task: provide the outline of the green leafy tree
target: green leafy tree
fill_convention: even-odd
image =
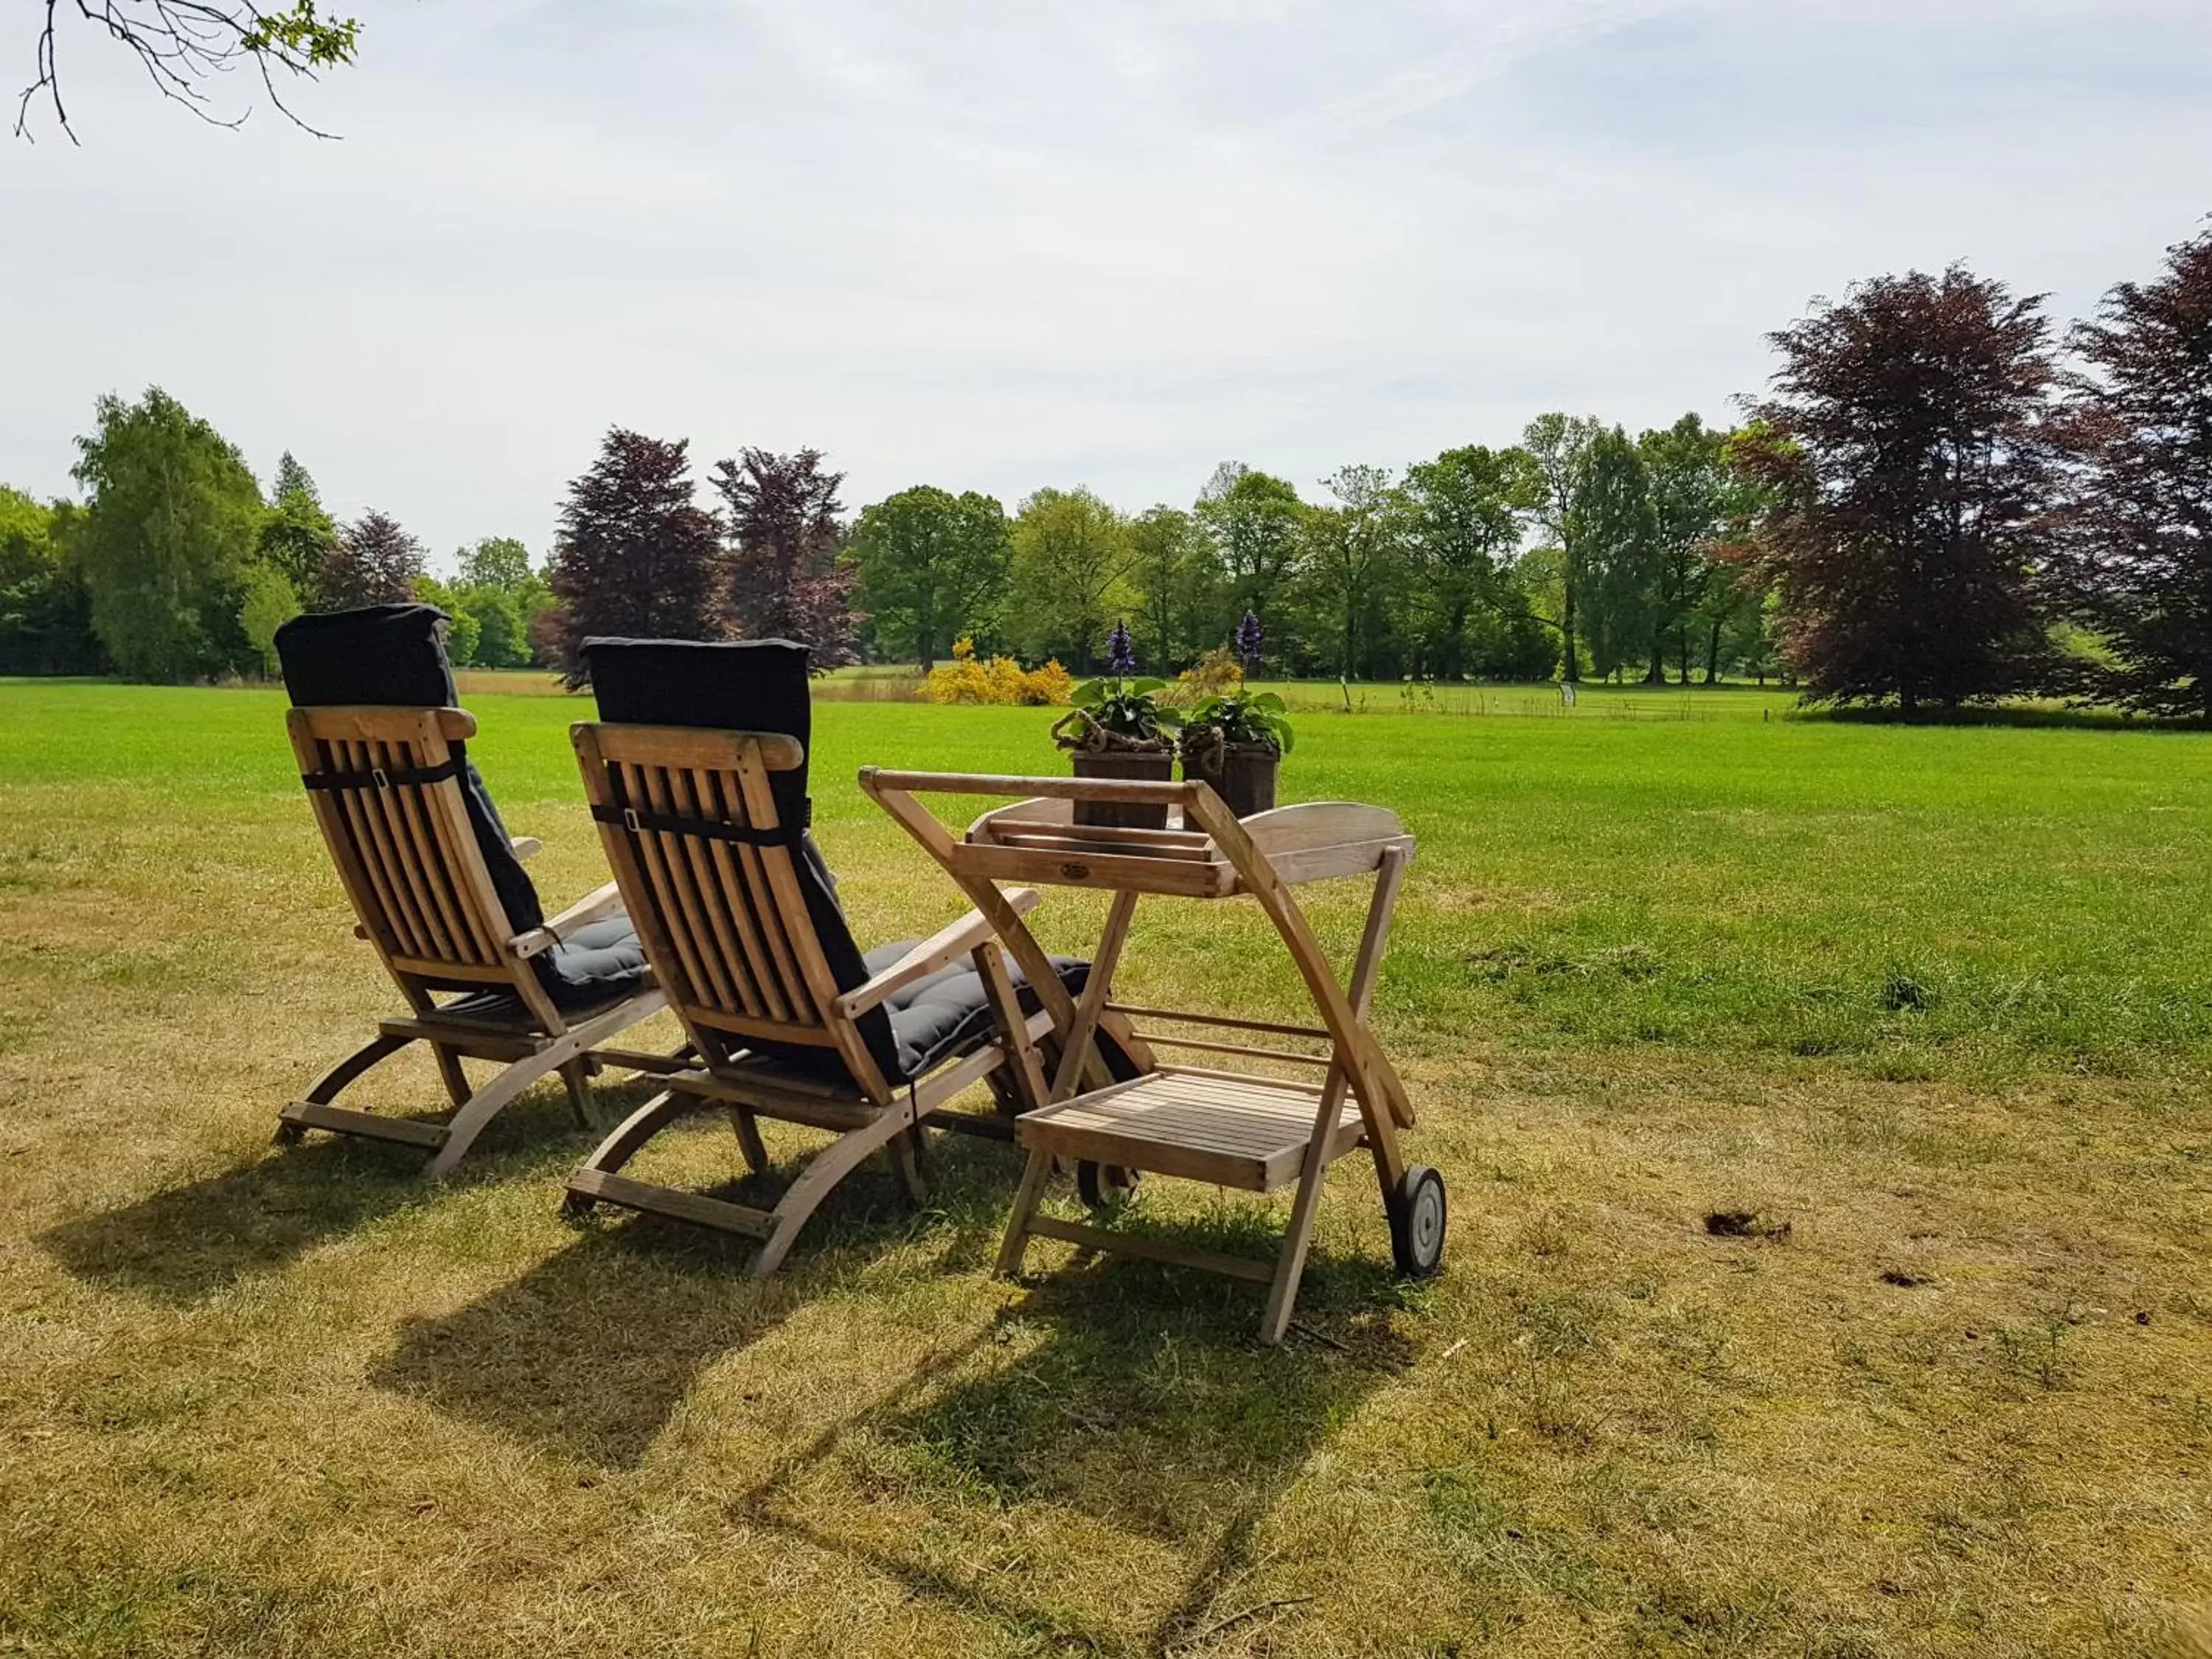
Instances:
[[[1114,508],[1086,488],[1066,490],[1046,488],[1023,501],[1012,526],[1012,566],[1006,623],[1018,648],[1033,659],[1049,656],[1073,661],[1077,673],[1088,673],[1095,652],[1110,628],[1135,607],[1134,558],[1125,522]]]
[[[1650,594],[1650,659],[1645,678],[1650,684],[1664,683],[1664,649],[1674,646],[1680,682],[1689,684],[1692,643],[1702,629],[1717,626],[1711,600],[1728,585],[1712,551],[1730,516],[1730,481],[1722,457],[1726,434],[1707,429],[1696,414],[1689,412],[1668,428],[1645,432],[1637,441],[1648,481],[1655,544]]]
[[[1006,582],[1012,558],[1009,526],[998,500],[971,490],[957,496],[933,486],[917,485],[864,508],[854,527],[847,548],[859,571],[854,601],[872,619],[878,652],[933,669],[940,649],[979,627]]]
[[[250,568],[243,580],[238,626],[256,670],[265,678],[274,678],[280,671],[274,635],[283,624],[301,613],[302,607],[297,590],[283,572],[269,562],[259,562]]]
[[[475,659],[479,665],[492,668],[526,667],[533,660],[528,616],[510,591],[495,586],[464,587],[456,592],[456,620],[465,614],[476,629]]]
[[[1195,505],[1194,516],[1210,546],[1226,586],[1227,611],[1232,616],[1249,611],[1267,623],[1274,601],[1293,575],[1300,548],[1303,508],[1295,488],[1286,481],[1252,469],[1239,462],[1225,462],[1218,466]]]
[[[1127,533],[1132,556],[1132,580],[1139,594],[1140,612],[1149,637],[1150,659],[1164,672],[1220,640],[1223,603],[1216,563],[1193,514],[1161,503],[1128,522]]]
[[[321,502],[315,482],[289,450],[281,456],[273,483],[270,511],[259,533],[260,558],[282,574],[297,595],[313,592],[319,580],[322,568],[336,539],[336,526]]]
[[[264,507],[257,483],[235,447],[157,387],[135,404],[105,396],[97,402],[97,430],[77,440],[79,459],[73,475],[91,494],[78,536],[94,628],[118,672],[138,679],[175,680],[258,665],[238,625],[247,573],[256,563]]]
[[[89,599],[73,550],[70,532],[81,513],[70,502],[44,503],[22,492],[0,485],[0,673],[77,673],[98,672],[104,665],[99,642],[91,628]]]
[[[490,587],[517,592],[541,584],[542,580],[532,568],[527,546],[518,538],[489,536],[460,550],[457,559],[459,586],[471,587]]]
[[[1547,619],[1560,635],[1559,677],[1570,684],[1580,678],[1579,605],[1584,574],[1585,552],[1580,534],[1588,515],[1579,510],[1589,447],[1604,428],[1597,420],[1553,412],[1539,416],[1524,431],[1523,445],[1535,469],[1533,514],[1540,531],[1558,556],[1548,580],[1542,586],[1556,592],[1557,617]]]
[[[1302,574],[1330,636],[1329,665],[1344,678],[1369,678],[1374,672],[1373,645],[1382,626],[1380,603],[1402,568],[1404,503],[1387,468],[1351,464],[1321,480],[1338,502],[1334,507],[1309,508],[1304,521]]]
[[[1567,516],[1568,545],[1575,548],[1581,594],[1580,621],[1594,670],[1601,676],[1614,675],[1641,659],[1656,635],[1654,594],[1659,557],[1650,475],[1638,448],[1620,427],[1601,429],[1591,438],[1581,459],[1573,505]]]
[[[1490,636],[1506,631],[1526,602],[1508,580],[1539,488],[1534,461],[1524,449],[1468,446],[1409,466],[1402,489],[1406,516],[1407,595],[1419,645],[1421,665],[1432,673],[1454,678],[1472,671],[1477,653],[1469,627],[1487,617],[1480,631]]]

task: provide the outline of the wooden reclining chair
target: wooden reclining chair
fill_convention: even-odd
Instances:
[[[861,952],[849,933],[825,863],[806,832],[809,709],[805,647],[776,640],[730,644],[592,640],[584,648],[604,720],[573,728],[586,794],[629,911],[697,1059],[665,1078],[665,1090],[620,1125],[570,1179],[565,1212],[577,1218],[601,1201],[760,1238],[754,1273],[772,1273],[828,1192],[873,1152],[884,1148],[907,1190],[918,1197],[918,1133],[954,1095],[974,1082],[994,1081],[1024,1109],[1043,1103],[1046,1091],[1036,1042],[1069,1016],[1088,971],[1083,962],[1051,958],[1054,981],[1042,1000],[1006,957],[991,921],[974,912],[929,938]],[[710,1108],[728,1112],[747,1164],[757,1173],[769,1167],[757,1122],[761,1117],[833,1132],[838,1138],[809,1161],[772,1210],[633,1179],[618,1172],[665,1127]],[[1032,891],[1006,895],[1016,914],[1036,904]],[[623,1055],[623,1063],[650,1066],[651,1056]]]
[[[356,935],[373,944],[407,1003],[408,1014],[380,1022],[377,1036],[325,1073],[302,1099],[282,1109],[276,1139],[289,1145],[311,1127],[395,1142],[428,1151],[432,1177],[448,1173],[489,1120],[532,1083],[557,1071],[580,1124],[599,1127],[590,1091],[588,1051],[665,1006],[611,882],[549,921],[521,861],[538,843],[509,837],[465,748],[476,721],[460,708],[443,646],[444,613],[410,604],[304,616],[280,629],[276,640],[292,702],[287,729],[319,824],[357,917]],[[338,1093],[386,1058],[417,1041],[429,1043],[455,1112],[442,1124],[338,1107]],[[469,1084],[463,1059],[499,1062],[504,1068],[480,1088]]]

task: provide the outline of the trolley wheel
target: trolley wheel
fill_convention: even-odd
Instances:
[[[1443,1178],[1432,1167],[1416,1165],[1407,1168],[1393,1194],[1388,1210],[1395,1266],[1401,1275],[1417,1279],[1431,1278],[1441,1270],[1448,1218],[1446,1191]]]
[[[1084,1160],[1078,1163],[1076,1175],[1079,1194],[1085,1204],[1093,1209],[1103,1208],[1122,1200],[1137,1185],[1139,1172],[1119,1166]]]

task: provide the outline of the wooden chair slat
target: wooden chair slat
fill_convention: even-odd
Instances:
[[[404,787],[375,789],[369,797],[374,807],[386,821],[387,830],[401,856],[402,872],[422,926],[445,960],[462,962],[472,960],[466,933],[458,926],[458,920],[443,914],[429,872],[444,864],[443,851],[417,822]],[[389,771],[409,769],[419,763],[408,745],[380,743],[370,745],[377,765]]]
[[[738,940],[744,966],[744,988],[751,1004],[745,1012],[753,1016],[788,1022],[791,1012],[775,982],[772,964],[757,925],[739,862],[728,844],[718,842],[711,844],[710,854]],[[742,822],[742,807],[730,775],[704,768],[695,774],[703,808],[724,821]]]
[[[724,1006],[730,1010],[753,1012],[755,1002],[748,970],[728,915],[724,883],[708,848],[722,844],[696,836],[680,837],[689,863],[692,892],[709,938],[702,938],[702,949],[711,948],[726,990]],[[668,769],[665,784],[672,811],[679,816],[703,819],[712,817],[712,803],[696,787],[691,769]]]
[[[672,947],[684,984],[670,988],[672,997],[684,1006],[713,1005],[711,987],[696,957],[666,865],[659,836],[641,833],[630,838],[637,850],[639,863],[652,897],[652,906],[665,942]],[[643,767],[625,763],[619,768],[626,797],[632,802],[647,801]]]
[[[371,799],[361,790],[337,790],[355,824],[364,860],[376,877],[391,930],[410,956],[425,957],[435,955],[434,944],[415,915],[387,830]],[[375,764],[368,744],[346,742],[338,745],[339,765],[346,771],[366,771]]]
[[[706,909],[693,875],[690,860],[696,838],[665,832],[654,832],[666,869],[675,910],[671,924],[688,939],[692,956],[705,976],[701,989],[711,992],[714,1006],[727,1009],[738,1005],[707,916]],[[641,769],[645,802],[657,813],[682,815],[672,793],[668,768],[652,766]]]

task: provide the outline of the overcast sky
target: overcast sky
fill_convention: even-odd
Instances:
[[[264,480],[289,447],[343,517],[377,505],[422,536],[441,564],[465,539],[516,533],[543,553],[562,490],[612,422],[690,441],[699,469],[743,445],[821,447],[846,474],[848,509],[917,482],[1019,497],[1039,485],[1088,483],[1127,508],[1188,501],[1224,458],[1285,474],[1309,495],[1341,462],[1403,463],[1463,442],[1504,442],[1550,407],[1648,426],[1693,409],[1720,421],[1768,372],[1763,334],[1865,275],[1963,259],[2077,314],[2114,278],[2146,274],[2212,210],[2212,8],[2201,0],[1497,0],[1488,4],[1246,0],[782,0],[782,3],[360,0],[362,62],[297,101],[343,141],[321,143],[259,109],[238,132],[210,130],[156,100],[111,46],[65,20],[60,44],[81,148],[39,122],[40,143],[0,146],[0,483],[59,494],[96,395],[161,384],[239,444]],[[28,79],[32,29],[19,14],[0,57]]]

